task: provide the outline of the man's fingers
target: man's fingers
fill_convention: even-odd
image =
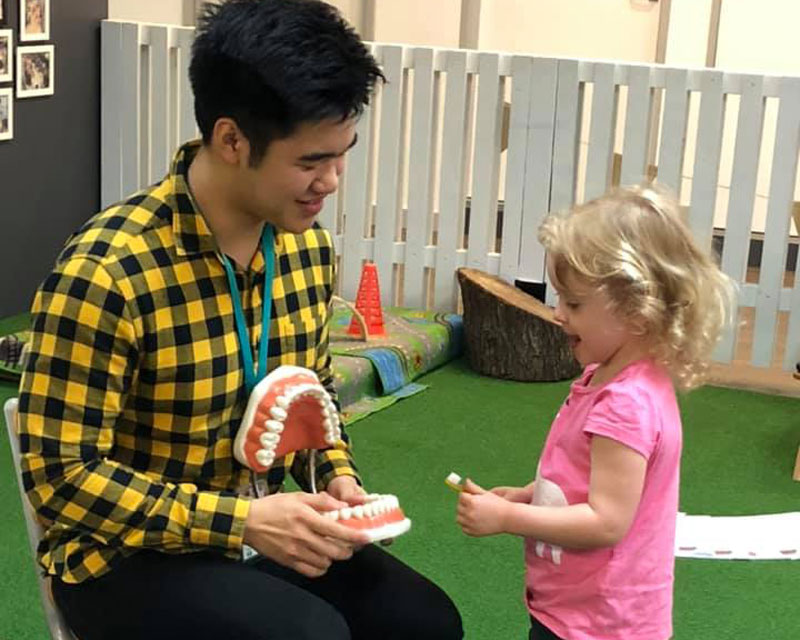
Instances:
[[[297,494],[302,497],[303,502],[317,511],[330,511],[343,508],[348,506],[347,502],[340,501],[324,491],[317,494]]]
[[[327,567],[323,568],[303,562],[297,562],[290,564],[290,568],[305,576],[312,578],[316,578],[325,574],[327,570]]]
[[[369,544],[371,539],[363,532],[344,525],[324,517],[320,517],[318,522],[315,523],[314,527],[315,533],[338,541],[347,543],[352,546],[357,546]]]

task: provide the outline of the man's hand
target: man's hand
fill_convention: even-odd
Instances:
[[[484,489],[468,479],[464,482],[464,487],[459,497],[457,512],[457,521],[465,534],[477,537],[491,535],[504,532],[504,522],[509,505],[509,501],[502,497]]]
[[[317,577],[323,575],[334,560],[344,560],[350,558],[355,547],[362,546],[370,542],[363,533],[340,524],[322,516],[320,512],[344,507],[348,505],[324,493],[315,494],[297,493],[276,494],[253,500],[245,525],[244,542],[263,555],[308,577]]]
[[[352,506],[366,504],[366,491],[357,482],[353,476],[338,476],[329,482],[326,491],[339,500],[346,502]],[[388,546],[392,544],[394,538],[387,538],[380,541],[380,546]],[[362,546],[357,546],[355,550],[359,550]]]
[[[352,506],[365,504],[366,500],[366,491],[361,487],[353,476],[347,475],[334,477],[328,484],[325,491],[335,498]]]

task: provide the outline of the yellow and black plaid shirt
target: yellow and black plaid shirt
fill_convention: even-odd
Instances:
[[[119,560],[145,547],[175,554],[213,548],[234,557],[240,554],[249,500],[241,495],[250,482],[250,473],[232,458],[232,443],[247,401],[231,294],[219,249],[187,186],[186,175],[199,143],[191,143],[180,149],[164,181],[93,217],[67,243],[52,274],[43,282],[34,300],[31,355],[21,383],[19,421],[24,486],[46,530],[39,548],[39,560],[46,572],[72,584],[104,574]],[[285,363],[313,369],[333,394],[328,319],[334,276],[333,242],[328,232],[316,227],[303,234],[276,233],[272,315],[269,338],[268,370]],[[254,352],[260,339],[264,260],[258,251],[249,269],[236,273]],[[316,468],[321,487],[336,475],[357,475],[347,441],[317,455]],[[270,493],[280,490],[288,467],[301,486],[307,486],[307,451],[277,461],[266,476]]]

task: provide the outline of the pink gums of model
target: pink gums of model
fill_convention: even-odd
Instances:
[[[340,420],[335,405],[313,371],[300,367],[285,365],[276,369],[257,384],[252,393],[233,446],[234,455],[239,462],[259,473],[267,472],[275,460],[295,451],[310,449],[322,449],[334,446],[341,440]],[[405,516],[395,496],[370,494],[366,504],[323,513],[324,515],[345,525],[365,531],[373,541],[397,536],[409,530],[411,522]],[[314,466],[311,464],[312,489],[314,485]]]

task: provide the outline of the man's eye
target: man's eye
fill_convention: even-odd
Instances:
[[[313,171],[317,168],[313,165],[299,165],[300,169],[307,172]]]

